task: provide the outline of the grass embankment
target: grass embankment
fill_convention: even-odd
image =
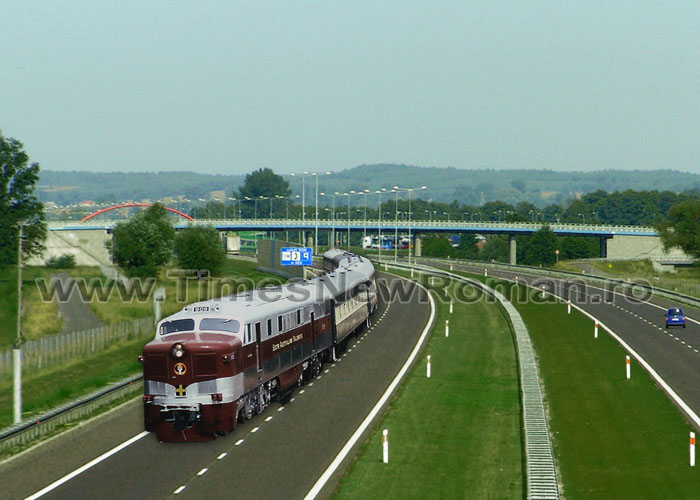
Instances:
[[[183,275],[178,269],[170,268],[160,272],[155,284],[149,284],[146,280],[142,281],[141,289],[147,291],[161,287],[165,288],[166,298],[161,310],[163,316],[167,316],[181,310],[185,305],[200,300],[204,300],[232,294],[245,289],[283,283],[281,278],[257,271],[255,262],[241,260],[227,259],[219,276],[198,280],[192,275]],[[149,316],[153,314],[152,300],[139,300],[137,293],[131,294],[123,289],[120,291],[116,286],[104,301],[96,294],[91,294],[90,286],[87,293],[92,295],[92,300],[87,303],[102,322],[111,324]],[[107,290],[105,280],[96,267],[89,270],[81,270],[74,275],[88,279],[98,279],[101,287]]]
[[[598,339],[594,339],[592,321],[574,310],[568,316],[566,305],[550,299],[539,299],[539,294],[521,286],[517,288],[521,299],[514,302],[528,327],[537,356],[545,393],[555,453],[567,499],[610,499],[629,498],[654,500],[663,498],[676,499],[698,498],[698,473],[688,466],[688,433],[692,429],[680,412],[640,366],[632,361],[632,379],[625,380],[625,352],[615,341],[601,330]],[[512,284],[504,284],[508,297]],[[499,281],[490,279],[488,283],[492,286]]]
[[[602,261],[588,261],[584,263],[597,269],[602,276],[624,280],[637,279],[648,281],[653,286],[689,295],[700,298],[700,266],[678,267],[672,271],[664,272],[655,269],[649,260],[627,261]],[[555,268],[581,273],[581,266],[574,261],[567,264],[559,263]]]
[[[114,345],[100,353],[83,360],[51,370],[44,370],[38,374],[24,374],[22,381],[22,401],[23,417],[26,418],[40,414],[67,402],[105,387],[109,384],[139,372],[141,367],[137,359],[146,340],[141,338]],[[0,382],[0,429],[12,425],[13,411],[13,395],[12,378],[8,377]]]
[[[402,387],[390,404],[386,414],[363,446],[335,494],[336,499],[353,498],[523,498],[519,390],[514,346],[509,326],[498,308],[482,300],[473,304],[454,303],[454,313],[449,315],[449,305],[437,300],[438,310],[435,326],[423,355],[408,375]],[[390,457],[388,465],[382,463],[382,431],[389,429]],[[426,378],[426,353],[431,355],[432,377]],[[444,324],[450,319],[450,337],[444,338]]]
[[[31,340],[50,334],[58,333],[62,327],[62,321],[58,316],[58,306],[52,301],[46,302],[42,300],[37,288],[34,284],[37,279],[50,279],[50,275],[56,271],[40,267],[24,267],[22,275],[23,299],[22,333],[25,338]],[[0,271],[0,349],[8,348],[12,346],[16,339],[17,292],[18,288],[16,266]]]

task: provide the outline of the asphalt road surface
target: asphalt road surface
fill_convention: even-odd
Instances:
[[[424,291],[411,284],[409,293],[392,295],[388,302],[380,301],[380,306],[373,317],[373,326],[360,333],[341,360],[333,365],[327,363],[319,378],[295,391],[293,401],[283,407],[275,403],[227,436],[206,443],[161,443],[149,434],[41,497],[48,499],[163,499],[171,497],[179,489],[178,499],[300,499],[304,497],[380,397],[408,357],[429,318],[430,308]],[[0,465],[0,497],[10,499],[27,497],[143,431],[142,403],[135,400],[42,444]],[[329,497],[353,456],[352,452],[321,492],[319,498]],[[401,281],[384,275],[389,286],[394,286]],[[382,458],[378,448],[378,462]]]

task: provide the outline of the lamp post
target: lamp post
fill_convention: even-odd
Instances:
[[[312,173],[316,178],[315,204],[315,222],[314,226],[315,230],[314,241],[314,254],[318,254],[318,208],[319,210],[318,203],[318,197],[319,193],[318,188],[319,190],[318,179],[320,174],[316,173]],[[326,171],[324,175],[330,175],[332,172]]]
[[[335,196],[341,195],[337,191],[332,194],[326,194],[322,192],[320,194],[323,196],[330,196],[332,199],[332,221],[331,238],[331,242],[330,246],[333,247],[335,246]]]
[[[381,262],[382,238],[382,223],[381,219],[382,215],[381,202],[381,196],[383,192],[386,192],[386,188],[381,188],[380,190],[376,190],[375,193],[378,194],[378,249],[379,259]]]
[[[395,186],[392,188],[397,191],[406,191],[408,194],[408,201],[409,205],[408,210],[408,233],[409,245],[408,260],[409,266],[411,263],[412,246],[411,237],[411,193],[414,191],[427,189],[427,186],[421,186],[417,188],[402,188]]]
[[[20,221],[18,232],[18,293],[17,320],[17,335],[16,344],[13,349],[13,355],[14,375],[13,379],[14,391],[14,423],[17,424],[21,422],[21,410],[22,406],[21,389],[21,330],[22,296],[22,268],[23,264],[22,255],[23,246],[22,244],[24,237],[23,228],[27,221]]]
[[[293,176],[300,175],[302,178],[302,221],[306,220],[305,219],[305,177],[309,175],[311,175],[308,171],[304,171],[304,172],[300,174],[292,173],[289,175]]]
[[[347,197],[347,236],[348,250],[350,246],[350,196],[365,194],[362,192],[355,192],[353,189],[348,192],[342,195]]]

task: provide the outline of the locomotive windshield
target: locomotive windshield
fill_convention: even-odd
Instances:
[[[167,321],[161,324],[160,330],[160,334],[164,335],[177,332],[190,331],[194,330],[194,319],[181,319],[179,320]]]
[[[200,321],[199,328],[201,330],[207,330],[222,331],[230,333],[238,333],[240,329],[240,324],[237,320],[220,318],[205,318]]]

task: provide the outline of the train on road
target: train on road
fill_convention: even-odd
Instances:
[[[350,336],[367,322],[378,304],[374,267],[368,259],[340,250],[329,250],[323,257],[323,274],[313,279],[293,282],[280,286],[257,289],[222,298],[190,304],[157,324],[155,338],[145,346],[139,360],[143,364],[145,429],[154,433],[160,441],[176,442],[209,440],[232,431],[237,423],[250,419],[275,400],[287,402],[295,388],[316,377],[321,371],[322,364],[341,355]]]

